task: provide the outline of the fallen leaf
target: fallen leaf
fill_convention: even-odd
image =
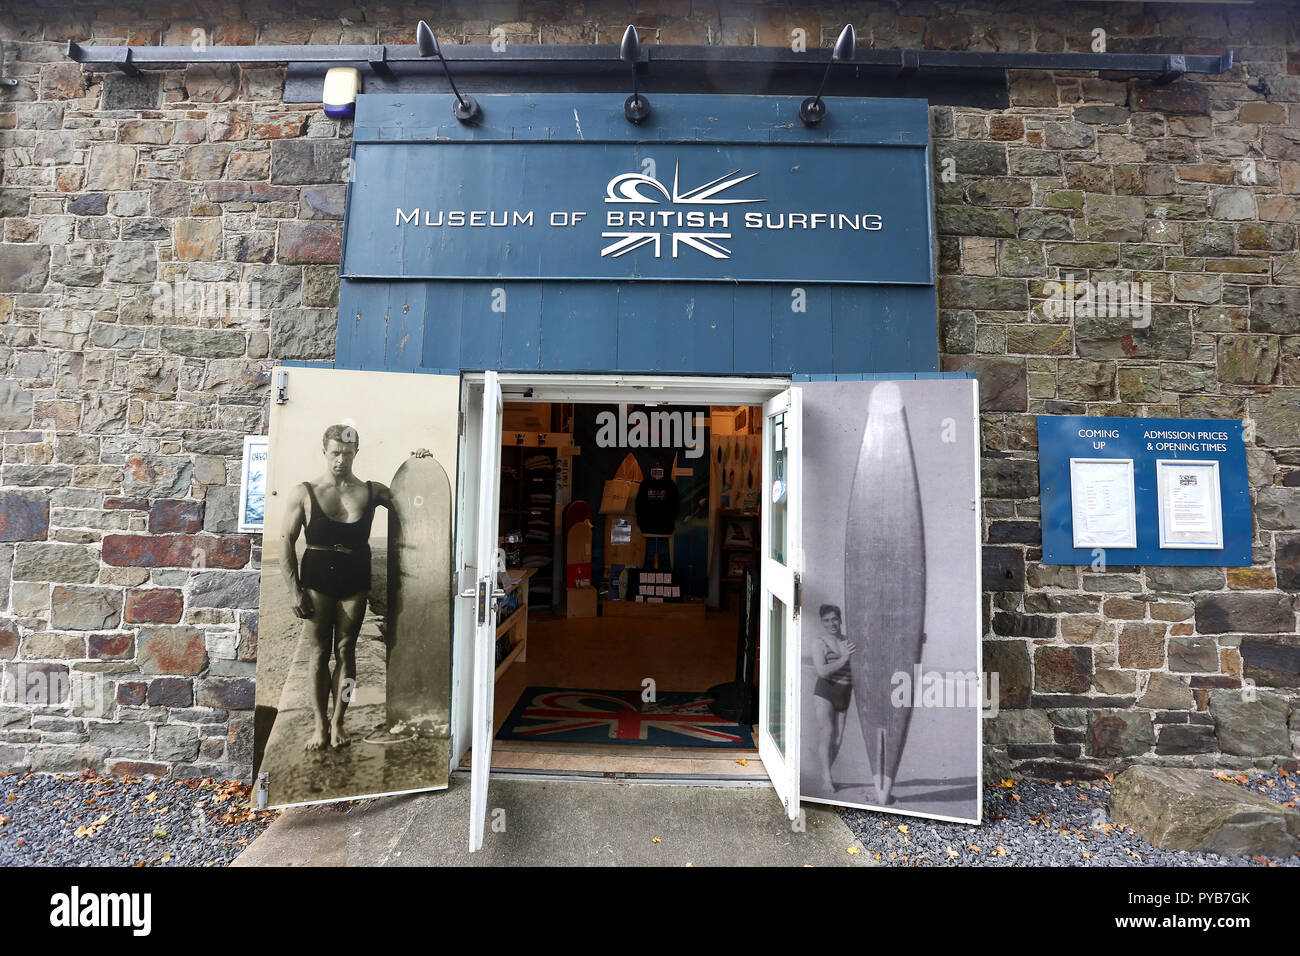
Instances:
[[[958,851],[957,851],[950,846],[946,846],[945,848],[947,855],[951,858],[957,858],[959,855]]]
[[[157,800],[158,796],[157,792],[152,792],[145,796],[144,801],[149,804],[153,803]]]
[[[861,847],[854,845],[849,847],[845,850],[849,855],[853,855],[855,856],[861,854]]]
[[[152,836],[156,839],[165,839],[167,836],[167,831],[164,825],[160,824],[155,827]]]
[[[967,848],[974,853],[978,853],[982,852],[981,847],[977,845],[971,844],[967,844]]]
[[[735,761],[738,765],[746,767],[748,766],[748,762],[746,758],[740,758]]]
[[[994,853],[996,856],[1003,857],[1007,857],[1007,849],[1002,845],[1000,844],[995,847]]]
[[[1014,780],[1010,779],[1001,779],[999,786],[1005,789],[1014,788],[1016,784]]]
[[[655,836],[657,837],[653,837],[651,842],[657,844],[662,842],[660,837]]]
[[[904,824],[897,826],[899,832],[905,835],[909,833],[909,827]]]

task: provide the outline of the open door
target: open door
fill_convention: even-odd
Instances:
[[[420,375],[310,367],[280,368],[275,371],[276,399],[271,402],[268,467],[263,480],[246,482],[245,491],[261,490],[265,505],[257,665],[254,768],[275,807],[446,788],[449,778],[452,552],[455,512],[452,480],[458,469],[457,411],[460,387],[459,375]],[[194,607],[221,606],[221,594],[191,597]],[[209,549],[206,562],[217,567],[233,567],[219,555]]]
[[[803,575],[802,666],[799,789],[802,800],[970,823],[981,821],[981,711],[997,702],[982,675],[980,428],[977,383],[974,379],[903,378],[894,380],[822,381],[801,384],[799,446],[802,501],[800,524],[807,534],[798,569]]]
[[[497,620],[496,599],[503,594],[497,587],[498,511],[503,397],[496,372],[486,371],[483,391],[477,496],[476,575],[474,586],[474,654],[471,786],[471,811],[469,845],[471,852],[481,849],[485,830],[494,718],[495,652]]]
[[[759,754],[790,819],[796,819],[799,811],[800,592],[803,553],[802,526],[802,395],[798,387],[788,389],[764,404],[762,486],[767,499],[761,511],[761,566],[759,702]]]

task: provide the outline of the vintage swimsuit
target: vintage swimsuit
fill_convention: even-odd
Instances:
[[[374,512],[374,493],[370,482],[366,482],[368,500],[362,516],[351,523],[329,518],[321,507],[309,482],[304,482],[310,501],[310,516],[305,528],[306,549],[302,557],[300,573],[300,585],[338,600],[371,590],[371,553],[369,538]]]
[[[832,674],[829,678],[818,677],[813,691],[814,695],[828,700],[836,711],[841,712],[846,711],[849,705],[852,688],[850,663],[846,655],[843,662]],[[829,660],[834,660],[834,656],[828,655]]]

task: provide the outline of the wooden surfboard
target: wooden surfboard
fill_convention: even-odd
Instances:
[[[850,495],[846,531],[844,633],[856,646],[850,666],[857,712],[881,805],[889,804],[911,717],[910,697],[905,706],[894,706],[891,697],[895,673],[906,673],[910,681],[922,653],[925,603],[925,552],[919,487],[901,391],[894,382],[881,382],[870,392],[868,416]]]
[[[387,585],[388,598],[386,691],[387,725],[391,732],[442,733],[450,730],[450,669],[452,614],[452,511],[451,488],[446,472],[437,459],[410,457],[400,466],[392,481],[388,528]]]

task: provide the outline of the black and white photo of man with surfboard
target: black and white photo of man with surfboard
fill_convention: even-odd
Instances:
[[[326,429],[321,442],[326,470],[314,479],[295,485],[288,503],[281,540],[281,569],[292,598],[293,614],[304,621],[304,630],[311,640],[313,652],[309,674],[315,731],[303,746],[308,751],[344,747],[350,742],[344,728],[344,716],[356,686],[356,646],[372,584],[370,536],[375,509],[391,505],[387,485],[358,478],[352,468],[359,449],[359,434],[351,426],[335,424]],[[307,540],[301,563],[296,556],[299,534]],[[334,712],[326,714],[331,698]]]
[[[292,400],[271,406],[266,524],[259,609],[255,621],[257,645],[254,765],[266,778],[270,806],[282,806],[446,787],[449,775],[453,494],[449,475],[456,475],[457,427],[458,379],[295,367],[289,373]]]

